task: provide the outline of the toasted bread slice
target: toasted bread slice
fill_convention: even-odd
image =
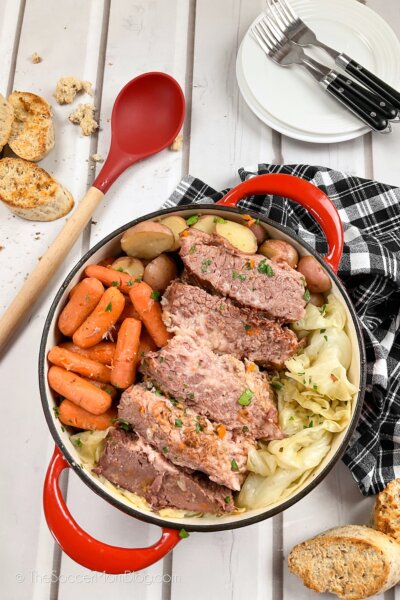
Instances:
[[[373,518],[375,528],[380,531],[390,536],[400,543],[400,478],[391,481],[383,491],[377,495]]]
[[[347,525],[329,530],[294,547],[290,553],[288,559],[289,570],[302,579],[305,585],[315,591],[332,593],[345,600],[359,600],[382,593],[397,584],[400,580],[400,546],[391,537],[367,527],[354,525]]]
[[[64,216],[73,208],[74,202],[71,193],[54,179],[42,168],[32,163],[16,158],[5,158],[0,161],[0,198],[14,214],[29,220],[40,221],[51,221]]]
[[[14,119],[14,112],[13,108],[9,102],[0,94],[0,152],[7,143],[9,139],[11,131],[13,119]]]
[[[35,94],[28,92],[21,92],[15,91],[9,96],[8,100],[14,111],[14,118],[8,143],[13,152],[22,159],[33,161],[39,161],[54,147],[55,139],[51,108],[46,100]]]

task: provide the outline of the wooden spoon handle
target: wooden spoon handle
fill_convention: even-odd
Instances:
[[[81,201],[78,207],[67,221],[55,240],[42,257],[37,266],[31,273],[19,292],[5,312],[0,320],[0,352],[1,352],[13,331],[23,320],[52,276],[61,265],[102,199],[104,194],[95,187],[91,187]]]

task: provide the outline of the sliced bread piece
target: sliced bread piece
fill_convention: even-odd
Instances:
[[[392,538],[371,528],[354,525],[347,525],[329,530],[294,547],[290,553],[288,559],[289,570],[302,579],[304,584],[311,589],[318,592],[328,592],[336,595],[343,600],[360,600],[388,590],[400,581],[400,546]]]
[[[42,168],[32,163],[16,158],[5,158],[0,161],[0,198],[14,214],[29,220],[40,221],[51,221],[64,216],[73,208],[74,202],[71,193],[54,179]]]
[[[9,96],[8,100],[14,111],[14,118],[8,143],[13,152],[22,159],[33,161],[39,161],[54,147],[55,139],[51,108],[47,101],[38,95],[28,92],[21,92],[15,91]]]
[[[375,528],[380,531],[390,536],[400,543],[400,478],[392,480],[382,492],[377,495],[373,518]]]
[[[9,102],[0,94],[0,152],[7,143],[9,139],[11,131],[13,119],[14,119],[14,112],[13,108]]]

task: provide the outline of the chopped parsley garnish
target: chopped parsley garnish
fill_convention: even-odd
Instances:
[[[154,392],[156,396],[162,396],[162,392],[158,389],[156,388]]]
[[[248,426],[243,426],[242,431],[243,433],[247,433],[249,430]]]
[[[105,308],[105,312],[112,312],[112,303],[110,302]]]
[[[54,406],[53,409],[56,419],[57,418],[59,417],[59,408],[58,406]]]
[[[199,216],[197,215],[193,215],[186,220],[186,224],[189,226],[193,225],[197,223],[199,219]]]
[[[268,277],[272,277],[274,276],[274,272],[271,266],[272,265],[267,264],[265,259],[264,259],[262,260],[261,260],[257,268],[259,272],[268,276]]]
[[[208,259],[204,259],[201,264],[201,270],[204,274],[205,273],[208,271],[208,267],[212,264],[212,260]]]
[[[283,386],[281,383],[277,382],[271,382],[272,387],[273,387],[277,390],[281,390]]]
[[[159,362],[162,363],[164,362],[165,358],[162,356],[159,357]]]
[[[124,272],[124,269],[122,267],[118,267],[120,268],[114,269],[119,272]]]
[[[119,281],[115,280],[116,281],[112,281],[111,284],[114,287],[119,287],[120,283]]]
[[[170,402],[174,405],[172,406],[178,406],[179,402],[175,399],[174,398],[170,398]]]
[[[321,334],[326,332],[326,331],[325,327],[324,329],[320,329],[320,332]]]
[[[289,417],[289,421],[293,421],[294,420],[294,416],[293,415]]]
[[[164,453],[168,453],[169,452],[169,448],[168,446],[164,446],[162,449],[162,450]]]
[[[133,280],[131,279],[127,281],[126,285],[128,286],[132,286],[133,284]]]
[[[249,406],[254,395],[253,391],[248,388],[246,388],[244,392],[243,392],[238,400],[238,403],[242,406]]]
[[[185,539],[189,537],[189,533],[184,529],[182,528],[179,532],[179,536],[181,539]]]
[[[230,503],[232,498],[230,497],[232,496],[226,496],[224,499],[225,503],[229,504]]]
[[[235,459],[232,459],[231,462],[231,470],[234,471],[238,471],[239,469],[238,465]]]
[[[251,325],[247,324],[245,324],[244,327],[245,330],[248,331],[251,329]]]
[[[112,395],[112,389],[107,387],[107,388],[104,389],[104,390],[107,394]]]
[[[155,300],[159,300],[160,296],[160,292],[156,290],[153,290],[150,296],[151,299]]]
[[[197,248],[196,244],[194,244],[190,247],[189,251],[189,255],[190,253],[191,255],[195,253]]]
[[[314,390],[318,390],[318,385],[314,384],[313,383],[313,388]]]
[[[188,396],[189,399],[192,400],[194,399],[194,393],[189,393]]]
[[[325,335],[323,336],[326,342],[328,341],[328,337]]]
[[[112,422],[116,424],[119,428],[127,432],[129,432],[133,429],[132,428],[129,422],[125,420],[118,418],[114,419],[111,419]]]
[[[221,217],[214,217],[214,223],[218,223],[222,224],[227,223],[227,221]]]
[[[303,295],[304,300],[308,303],[310,300],[310,292],[307,288],[304,293],[304,297]]]
[[[78,447],[82,447],[82,443],[80,438],[77,438],[74,440],[74,444]]]
[[[324,304],[319,308],[321,309],[319,309],[322,316],[325,316],[326,312],[327,305],[325,304]]]
[[[232,278],[234,279],[238,279],[242,282],[246,280],[246,276],[236,271],[233,271],[232,274]]]
[[[222,303],[221,305],[220,303],[219,309],[220,311],[224,311],[225,307],[226,306]]]
[[[175,426],[179,428],[180,428],[184,425],[183,424],[182,420],[178,419],[175,419]]]
[[[198,422],[196,422],[195,427],[196,432],[198,433],[202,431],[203,429],[200,423]]]

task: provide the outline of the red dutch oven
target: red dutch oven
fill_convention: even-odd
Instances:
[[[342,455],[355,428],[362,406],[365,384],[365,350],[361,331],[356,314],[347,293],[336,274],[343,250],[343,228],[337,211],[329,198],[316,187],[308,182],[292,176],[280,174],[273,174],[254,177],[240,184],[228,192],[225,197],[216,204],[187,205],[158,211],[126,224],[106,237],[88,252],[74,267],[61,286],[53,302],[46,320],[41,342],[39,364],[39,379],[41,398],[45,416],[56,446],[46,477],[44,487],[44,511],[49,528],[62,550],[74,560],[89,569],[114,574],[140,570],[151,565],[165,556],[180,540],[179,531],[182,527],[188,531],[214,531],[243,527],[263,520],[283,511],[301,499],[320,483]],[[96,263],[106,257],[120,254],[120,239],[125,231],[138,222],[157,219],[166,215],[177,214],[186,218],[192,214],[212,214],[240,222],[242,213],[252,214],[237,207],[238,202],[246,196],[271,194],[292,199],[306,208],[320,225],[326,237],[328,248],[327,256],[322,257],[288,229],[258,214],[253,214],[255,218],[259,218],[271,238],[286,240],[296,247],[300,256],[311,255],[315,257],[332,280],[332,292],[339,298],[347,313],[347,323],[346,330],[352,345],[352,362],[347,376],[358,390],[352,403],[352,415],[348,427],[334,438],[330,451],[319,466],[315,468],[299,489],[291,496],[266,508],[253,510],[233,516],[210,517],[164,518],[151,511],[135,506],[122,496],[115,494],[86,469],[81,468],[79,456],[69,437],[69,432],[63,429],[54,414],[55,398],[47,383],[47,352],[61,339],[56,326],[59,314],[66,302],[69,291],[78,282],[87,263]],[[162,527],[162,534],[159,540],[151,547],[130,549],[111,546],[95,539],[85,532],[73,519],[62,496],[58,481],[61,473],[65,468],[72,468],[77,474],[92,490],[117,508],[134,517]]]

